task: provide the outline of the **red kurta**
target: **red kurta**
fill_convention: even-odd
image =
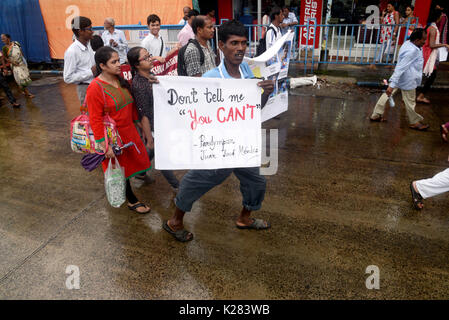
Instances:
[[[137,152],[136,148],[132,146],[124,149],[122,155],[117,157],[120,164],[125,170],[125,175],[127,179],[146,171],[150,168],[150,162],[144,145],[135,126],[134,122],[138,122],[138,114],[134,104],[134,101],[129,91],[125,88],[121,87],[117,88],[97,78],[92,81],[87,90],[86,97],[89,115],[90,124],[96,141],[100,142],[104,140],[104,130],[103,119],[105,104],[104,98],[106,101],[106,105],[109,109],[109,114],[111,118],[115,120],[119,134],[124,144],[130,142],[134,142],[141,153]],[[109,158],[102,162],[104,172],[109,162]],[[101,82],[101,87],[97,82]],[[104,90],[104,97],[102,91],[102,90]]]

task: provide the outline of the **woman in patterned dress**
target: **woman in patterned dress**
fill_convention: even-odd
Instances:
[[[110,47],[102,47],[95,52],[95,61],[100,75],[92,81],[87,90],[86,97],[89,115],[90,124],[96,141],[105,152],[106,158],[103,162],[103,170],[106,171],[109,159],[116,157],[119,163],[125,169],[126,185],[126,195],[128,202],[128,208],[142,214],[150,212],[151,208],[138,200],[132,191],[129,179],[143,172],[146,172],[150,167],[150,162],[146,153],[145,147],[134,124],[139,122],[138,115],[130,89],[129,83],[118,75],[121,74],[119,54]],[[115,120],[118,132],[124,144],[134,142],[137,148],[131,147],[124,149],[121,155],[115,156],[112,148],[106,148],[104,132],[103,118],[104,112],[108,112],[111,118]]]
[[[427,34],[427,38],[426,42],[422,48],[424,63],[423,71],[424,77],[423,86],[421,92],[418,96],[416,100],[421,103],[430,104],[430,100],[427,98],[425,96],[434,82],[437,74],[437,70],[439,63],[439,48],[444,47],[449,50],[449,45],[440,43],[440,34],[436,22],[440,16],[441,12],[434,10],[429,14],[428,21],[431,24],[426,28]]]
[[[11,41],[11,36],[8,34],[1,34],[1,40],[6,45],[2,48],[3,54],[7,62],[11,67],[13,72],[14,78],[16,82],[27,98],[33,98],[34,96],[28,91],[27,86],[31,84],[31,80],[28,68],[19,43],[15,41]]]
[[[390,52],[394,51],[394,47],[397,35],[399,20],[399,13],[395,9],[394,5],[392,3],[388,3],[386,10],[383,13],[381,18],[382,24],[380,37],[379,41],[380,45],[380,49],[378,55],[376,59],[376,63],[382,62],[382,58],[386,50]],[[392,25],[396,25],[393,30]],[[391,60],[388,62],[392,62]]]

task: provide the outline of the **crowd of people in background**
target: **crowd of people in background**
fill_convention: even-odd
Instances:
[[[177,37],[178,42],[170,49],[160,33],[162,21],[157,14],[150,14],[147,19],[149,33],[138,46],[130,49],[124,32],[117,29],[113,18],[106,18],[102,35],[94,35],[91,19],[85,17],[77,17],[72,20],[73,42],[65,51],[63,76],[66,83],[75,84],[79,101],[88,108],[95,139],[100,144],[108,159],[116,157],[110,148],[106,147],[101,116],[106,109],[116,123],[122,139],[134,142],[138,149],[146,150],[146,153],[138,153],[131,147],[119,157],[120,165],[125,168],[126,184],[126,194],[129,209],[142,214],[151,212],[150,205],[139,201],[133,192],[129,179],[133,177],[144,179],[154,157],[154,120],[152,86],[159,81],[151,72],[154,62],[164,63],[166,57],[178,52],[178,63],[185,65],[185,75],[197,77],[250,78],[255,77],[243,59],[247,46],[247,32],[240,22],[233,20],[221,24],[218,30],[218,47],[224,55],[222,60],[209,41],[215,36],[215,14],[213,10],[204,15],[189,7],[183,7],[183,16],[178,24],[183,26]],[[427,130],[430,125],[422,123],[423,117],[415,111],[416,102],[431,103],[426,95],[435,80],[439,63],[439,48],[449,49],[447,41],[448,19],[444,8],[437,6],[429,15],[427,27],[417,25],[413,6],[407,6],[404,18],[397,12],[393,3],[389,3],[381,17],[380,46],[376,56],[376,62],[381,62],[385,54],[392,54],[390,48],[399,42],[398,61],[385,92],[379,99],[369,119],[374,122],[385,122],[384,113],[387,102],[397,92],[401,91],[406,110],[410,128],[421,131]],[[165,170],[161,172],[176,195],[175,199],[176,209],[172,217],[162,227],[175,238],[183,242],[193,240],[193,234],[183,228],[183,215],[191,210],[193,203],[209,190],[222,182],[233,172],[240,181],[243,200],[243,209],[236,222],[237,227],[243,229],[266,229],[270,227],[269,222],[250,218],[251,211],[259,209],[263,200],[265,191],[265,179],[252,168],[219,170],[190,170],[180,182],[173,171]],[[4,45],[0,53],[0,84],[12,106],[16,108],[20,107],[5,78],[12,75],[19,88],[28,99],[34,97],[28,90],[31,79],[21,45],[6,34],[2,34],[1,39]],[[284,34],[299,24],[296,16],[288,7],[276,8],[265,10],[262,21],[267,48],[271,47]],[[414,207],[419,210],[423,208],[423,199],[449,191],[449,168],[430,179],[414,181],[410,184]],[[259,83],[264,89],[263,101],[273,89],[273,83],[267,80]],[[448,141],[449,122],[440,127],[443,141]],[[408,24],[402,39],[398,40],[399,24]],[[131,71],[132,79],[123,79],[121,75],[126,67]],[[424,86],[417,97],[416,91],[424,79]],[[106,171],[106,161],[102,167]]]
[[[133,192],[129,179],[133,177],[144,179],[154,157],[154,118],[152,85],[159,80],[150,72],[156,61],[164,63],[166,57],[178,51],[178,64],[183,63],[186,76],[196,77],[255,78],[247,63],[243,62],[248,40],[244,25],[235,20],[225,22],[218,29],[218,45],[223,55],[221,61],[209,42],[215,35],[213,12],[206,15],[199,15],[198,11],[186,7],[183,11],[184,26],[178,38],[179,42],[169,51],[166,44],[160,34],[161,19],[155,14],[150,14],[147,19],[149,34],[142,40],[141,45],[128,50],[128,44],[123,33],[115,28],[114,18],[107,18],[104,22],[104,31],[101,37],[93,35],[91,19],[84,17],[77,17],[72,20],[72,30],[75,37],[74,41],[65,52],[64,61],[64,82],[76,85],[79,100],[89,111],[89,118],[95,140],[105,154],[103,170],[107,169],[108,159],[116,158],[125,171],[127,205],[130,210],[143,214],[151,212],[151,206],[140,201]],[[178,241],[185,242],[193,239],[193,234],[186,230],[183,225],[184,214],[191,210],[193,203],[209,190],[220,184],[233,172],[240,181],[243,200],[243,209],[235,224],[239,229],[266,229],[270,227],[269,223],[260,219],[250,218],[251,211],[260,209],[265,193],[265,179],[259,174],[259,168],[238,168],[218,170],[190,170],[180,182],[172,170],[160,171],[176,195],[175,199],[176,209],[172,217],[163,223],[163,228]],[[137,149],[129,148],[120,155],[116,155],[105,141],[105,136],[102,117],[105,112],[116,122],[118,131],[124,143],[133,142]],[[274,89],[274,81],[264,80],[257,84],[263,89],[262,106],[266,103],[269,95]],[[125,80],[121,75],[124,64],[130,67],[132,78]],[[280,9],[276,9],[274,19],[279,27],[282,15]],[[146,150],[139,153],[135,150]]]

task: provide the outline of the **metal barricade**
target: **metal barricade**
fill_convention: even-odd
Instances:
[[[418,26],[418,19],[411,25],[411,18],[403,24],[393,25],[341,24],[317,24],[315,19],[309,19],[305,25],[296,25],[294,29],[295,34],[292,53],[290,62],[294,64],[302,64],[304,68],[304,74],[311,73],[321,64],[386,65],[396,65],[400,46],[408,37],[408,31]],[[245,26],[248,38],[246,57],[254,57],[259,43],[268,27],[267,25],[249,24]],[[129,31],[129,48],[139,45],[142,40],[149,32],[147,26],[140,24],[136,25],[128,25],[116,26],[117,29]],[[184,25],[161,25],[160,35],[167,40],[166,45],[168,51],[178,42],[177,35]],[[397,35],[393,42],[392,37],[382,36],[382,31],[386,32],[391,29],[391,35],[397,26]],[[215,36],[212,40],[212,45],[215,50],[218,43],[218,33],[216,29],[220,26],[216,26]],[[96,32],[103,30],[103,27],[93,27]]]

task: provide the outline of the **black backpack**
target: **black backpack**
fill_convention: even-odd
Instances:
[[[200,55],[200,62],[202,66],[204,63],[205,58],[204,53],[199,42],[195,39],[190,39],[188,43],[179,49],[178,56],[177,68],[178,76],[187,76],[187,71],[184,58],[186,50],[189,44],[192,43],[196,46],[199,51]]]
[[[274,33],[276,38],[277,34],[274,28],[273,27],[269,27],[266,32],[264,37],[259,41],[259,44],[256,50],[256,54],[255,57],[259,56],[266,51],[267,47],[266,40],[267,35],[269,30],[272,30]]]

